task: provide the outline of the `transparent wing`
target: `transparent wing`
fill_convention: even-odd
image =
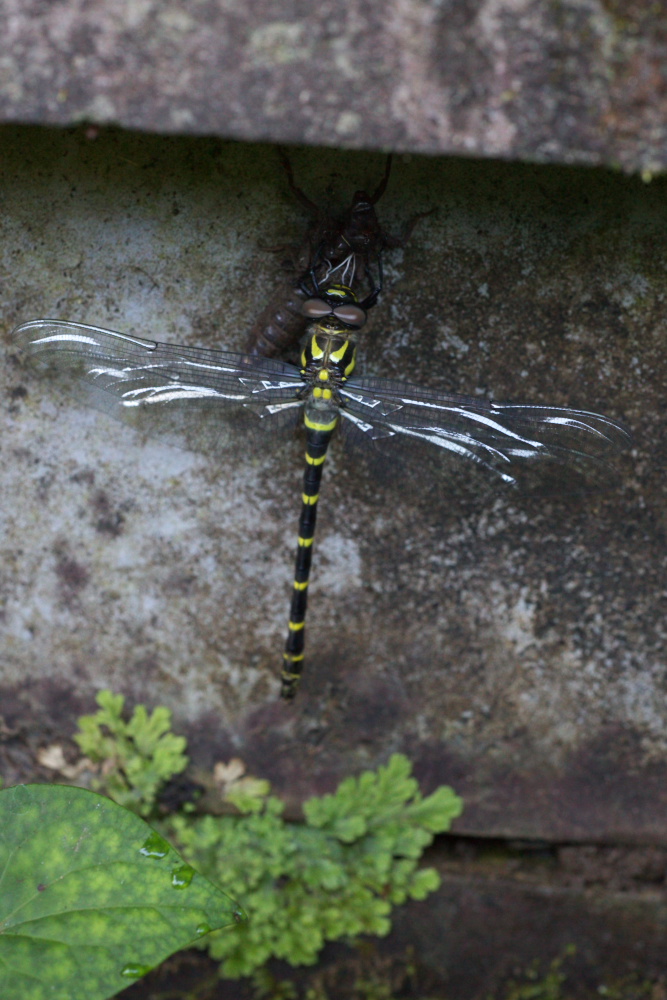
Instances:
[[[387,378],[351,378],[342,390],[341,431],[346,442],[369,458],[379,481],[410,482],[398,459],[420,464],[417,489],[434,482],[462,493],[467,487],[466,470],[477,470],[498,484],[533,492],[577,492],[614,483],[613,457],[631,444],[630,434],[620,422],[585,410],[496,403],[473,397],[437,392]],[[14,340],[24,358],[64,380],[65,388],[145,432],[165,434],[180,443],[206,451],[238,447],[239,435],[264,427],[273,433],[290,432],[301,422],[303,382],[296,366],[277,360],[222,351],[158,343],[89,326],[53,320],[36,320],[15,329]]]
[[[82,324],[53,320],[35,320],[17,327],[12,336],[23,360],[59,379],[66,390],[144,432],[164,434],[191,447],[208,451],[221,443],[233,444],[234,436],[240,429],[255,430],[261,425],[275,433],[293,430],[301,418],[302,403],[297,395],[304,385],[297,368],[281,361],[209,349],[159,343]]]
[[[346,404],[342,412],[345,436],[353,447],[369,447],[383,457],[405,455],[408,460],[426,463],[438,476],[457,477],[466,465],[486,473],[509,487],[541,492],[567,492],[609,485],[616,479],[612,459],[631,444],[630,432],[620,422],[602,415],[582,410],[518,404],[502,404],[467,396],[439,392],[388,379],[369,377],[350,379],[343,392]]]

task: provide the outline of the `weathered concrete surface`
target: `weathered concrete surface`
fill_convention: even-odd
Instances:
[[[30,776],[36,746],[72,732],[74,718],[105,685],[150,704],[170,704],[200,767],[235,753],[295,803],[399,749],[411,755],[425,789],[448,781],[467,801],[458,831],[493,836],[589,840],[626,839],[664,843],[667,826],[665,582],[665,285],[667,277],[667,182],[645,184],[605,172],[417,158],[397,163],[380,215],[394,232],[413,213],[436,205],[438,212],[420,223],[407,250],[387,256],[387,288],[363,341],[359,369],[455,391],[493,390],[496,398],[586,406],[627,420],[636,435],[636,459],[620,473],[617,491],[578,499],[464,498],[415,478],[422,501],[399,482],[375,490],[366,470],[335,449],[325,473],[309,615],[308,660],[302,691],[293,707],[277,702],[279,659],[285,632],[301,474],[301,446],[259,454],[243,440],[225,466],[154,439],[136,440],[126,428],[69,401],[57,388],[20,370],[7,340],[2,368],[0,621],[0,714],[4,719],[7,782]],[[1,301],[4,333],[21,321],[48,314],[188,344],[241,348],[246,329],[279,278],[279,262],[262,248],[299,239],[304,222],[271,148],[103,132],[95,142],[78,133],[9,128],[2,133]],[[361,184],[371,187],[384,168],[381,156],[295,153],[296,177],[318,199],[332,181],[342,204]]]
[[[249,3],[238,0],[5,0],[0,8],[0,120],[68,124],[87,120],[155,131],[206,133],[246,139],[515,158],[576,163],[620,165],[627,170],[656,172],[667,167],[667,81],[665,55],[667,21],[663,5],[613,0],[423,0],[334,0],[317,4],[279,0]]]

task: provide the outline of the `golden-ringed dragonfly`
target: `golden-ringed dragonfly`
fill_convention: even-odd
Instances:
[[[630,434],[619,421],[584,410],[500,403],[421,387],[387,378],[355,375],[356,332],[365,322],[365,313],[350,288],[333,285],[321,290],[315,282],[314,294],[303,302],[303,310],[310,323],[298,366],[276,359],[212,349],[161,343],[77,323],[42,319],[23,324],[14,331],[15,342],[28,361],[65,377],[68,385],[91,390],[96,404],[135,423],[133,416],[144,413],[154,430],[185,431],[189,421],[199,427],[207,410],[220,430],[230,424],[235,441],[237,417],[278,434],[291,434],[299,423],[305,431],[306,449],[298,544],[288,632],[283,660],[281,696],[293,699],[302,674],[307,594],[321,476],[329,444],[335,431],[354,450],[375,457],[392,472],[401,461],[412,463],[423,492],[438,488],[428,478],[435,465],[458,474],[468,465],[510,488],[520,488],[536,467],[598,485],[614,476],[609,458],[630,444]]]

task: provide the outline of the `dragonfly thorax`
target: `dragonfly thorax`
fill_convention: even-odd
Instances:
[[[365,313],[358,305],[356,296],[350,288],[344,285],[331,285],[324,290],[318,289],[320,296],[304,302],[303,313],[314,320],[303,342],[301,354],[301,374],[306,382],[312,386],[314,398],[331,399],[331,390],[335,393],[338,385],[349,377],[355,367],[356,341],[353,333],[365,322]]]
[[[330,332],[323,330],[318,325],[308,338],[303,348],[301,358],[301,374],[309,390],[309,398],[317,408],[340,404],[338,391],[353,371],[356,358],[356,342],[347,331]]]

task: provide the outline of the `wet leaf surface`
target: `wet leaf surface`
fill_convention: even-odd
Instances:
[[[101,796],[83,789],[54,785],[22,785],[0,791],[0,996],[5,1000],[101,1000],[115,995],[175,952],[209,932],[244,918],[234,901],[183,862],[182,858],[139,817]]]

